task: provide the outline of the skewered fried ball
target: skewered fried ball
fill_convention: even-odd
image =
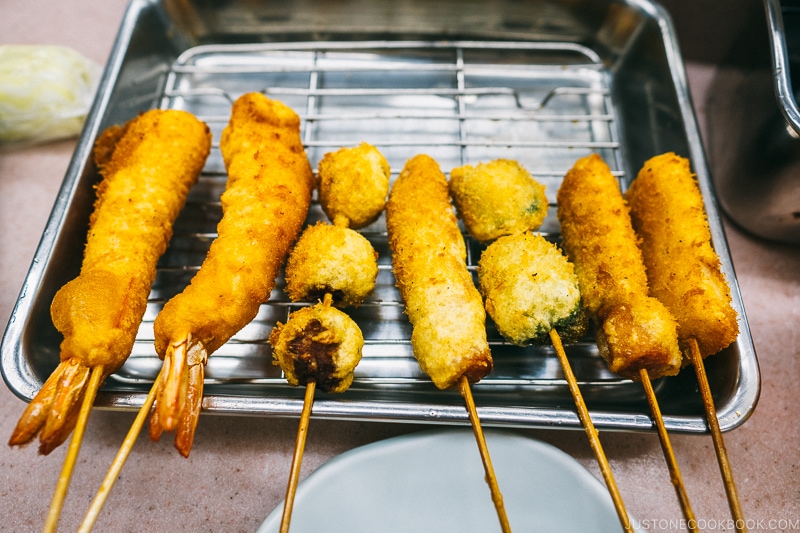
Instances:
[[[303,308],[291,314],[286,324],[278,323],[270,334],[269,342],[273,347],[274,363],[280,365],[289,384],[295,386],[313,381],[325,392],[344,392],[352,383],[354,370],[360,360],[364,341],[363,336],[359,328],[347,314],[324,303],[319,303],[313,306]]]
[[[548,205],[544,186],[537,182],[516,160],[498,159],[487,163],[482,163],[475,166],[467,165],[453,169],[450,174],[449,189],[459,216],[472,236],[482,242],[488,242],[503,236],[538,229],[546,217]]]
[[[550,342],[549,331],[555,328],[564,342],[572,342],[585,333],[588,320],[583,310],[577,277],[574,272],[574,267],[556,247],[541,236],[527,232],[520,234],[501,237],[491,244],[483,253],[478,264],[478,273],[481,292],[485,300],[485,307],[501,334],[511,343],[522,346],[532,343]]]
[[[334,226],[320,221],[304,231],[293,249],[286,266],[286,292],[293,301],[310,301],[321,300],[327,292],[333,296],[333,304],[338,307],[359,306],[374,288],[378,272],[377,254],[369,241],[359,233],[349,228]]]
[[[346,148],[325,154],[318,167],[319,200],[323,210],[331,221],[338,226],[348,226],[353,229],[359,229],[368,225],[376,220],[384,209],[389,188],[390,167],[383,155],[374,147],[366,143],[361,143],[358,147]]]

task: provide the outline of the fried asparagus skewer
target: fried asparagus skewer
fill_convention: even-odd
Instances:
[[[235,101],[229,123],[223,131],[220,146],[228,172],[228,183],[221,198],[223,215],[218,227],[218,234],[198,272],[184,291],[168,301],[154,322],[156,352],[163,358],[165,371],[157,384],[158,392],[150,424],[150,437],[156,441],[163,431],[176,430],[175,446],[183,456],[189,455],[202,401],[204,370],[208,357],[255,317],[261,304],[268,299],[290,247],[300,232],[309,208],[313,177],[299,134],[300,120],[296,113],[286,106],[259,93],[247,93]]]
[[[108,128],[95,144],[94,158],[103,179],[98,186],[80,274],[57,292],[50,307],[53,323],[64,336],[61,346],[61,362],[22,415],[9,441],[11,446],[25,444],[39,434],[40,454],[46,454],[65,441],[75,426],[83,427],[98,386],[124,363],[131,351],[156,271],[156,263],[166,248],[172,233],[172,223],[183,206],[189,189],[197,179],[210,149],[210,135],[207,126],[186,112],[153,110],[140,115],[123,126]],[[48,522],[48,528],[55,527],[74,463],[80,447],[80,435],[75,435],[61,477]],[[88,405],[78,417],[82,402]]]
[[[306,228],[289,257],[286,270],[286,290],[292,301],[313,300],[322,294],[322,303],[294,312],[285,325],[278,323],[270,336],[275,362],[280,365],[291,385],[305,384],[306,389],[287,488],[280,529],[281,533],[289,532],[294,499],[301,467],[310,415],[317,386],[328,392],[343,392],[352,384],[354,370],[360,360],[364,341],[360,330],[354,321],[344,313],[331,307],[359,306],[373,290],[378,273],[377,254],[368,240],[352,229],[363,227],[376,220],[384,208],[389,185],[390,168],[385,159],[375,147],[362,143],[359,147],[342,149],[325,155],[318,168],[320,201],[323,210],[334,222],[333,226],[322,223]]]
[[[642,239],[642,250],[652,294],[663,302],[676,318],[679,338],[686,355],[686,363],[694,364],[730,508],[739,529],[745,523],[729,463],[704,367],[703,358],[718,352],[735,341],[738,334],[737,316],[731,305],[730,289],[720,269],[720,261],[711,244],[711,236],[701,194],[690,169],[689,161],[670,152],[655,157],[646,162],[626,195],[631,207],[631,215],[634,227]]]
[[[597,341],[600,352],[612,371],[635,380],[646,380],[645,392],[652,391],[648,380],[667,375],[674,375],[680,370],[681,360],[675,320],[664,305],[650,296],[644,264],[631,223],[627,207],[616,180],[608,167],[597,154],[579,159],[565,177],[558,192],[558,210],[564,249],[575,265],[585,305],[597,328]],[[666,452],[671,449],[666,432],[658,431],[671,475],[671,479],[688,522],[694,524],[693,517],[674,455]],[[649,403],[655,404],[656,396],[648,394]],[[654,419],[660,415],[660,411],[653,410]]]
[[[437,163],[427,155],[418,155],[408,161],[390,192],[386,214],[387,226],[396,282],[405,303],[406,312],[413,327],[411,342],[414,353],[422,369],[440,390],[461,383],[462,390],[491,372],[492,360],[486,336],[485,315],[482,300],[466,267],[466,248],[449,199],[447,182]],[[490,460],[483,463],[503,532],[511,530]],[[471,412],[470,417],[482,457],[489,458],[476,412]],[[470,401],[466,398],[468,411],[472,411]]]

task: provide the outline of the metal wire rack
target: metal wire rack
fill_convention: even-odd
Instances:
[[[185,52],[167,71],[159,107],[189,110],[209,125],[216,140],[228,120],[231,103],[244,92],[260,91],[291,106],[301,117],[304,144],[313,169],[326,152],[365,142],[375,145],[388,159],[395,177],[407,159],[420,152],[433,156],[446,174],[454,167],[499,158],[516,159],[544,184],[551,207],[540,232],[554,242],[559,239],[554,199],[562,177],[578,157],[594,152],[601,154],[624,185],[618,127],[610,92],[610,76],[594,51],[573,43],[372,41],[198,46]],[[379,252],[379,275],[374,293],[359,308],[347,310],[362,329],[365,339],[364,355],[351,391],[380,392],[385,398],[395,399],[433,388],[414,360],[409,340],[411,331],[392,274],[384,217],[361,231]],[[153,348],[152,323],[164,302],[184,288],[201,264],[221,216],[219,197],[224,189],[226,174],[216,141],[211,156],[176,225],[173,240],[161,262],[148,307],[131,358],[112,378],[120,384],[152,382],[161,365]],[[253,386],[265,389],[286,387],[279,368],[271,364],[268,333],[298,305],[287,300],[281,278],[268,302],[263,304],[257,318],[210,358],[207,368],[207,392],[213,392],[215,386]],[[476,395],[516,395],[522,390],[569,398],[560,368],[551,346],[514,347],[504,342],[490,322],[487,327],[495,362],[494,373],[475,386]],[[621,402],[627,397],[641,398],[640,388],[608,372],[590,337],[568,348],[576,374],[591,397],[593,384],[607,393],[611,387]],[[474,272],[482,247],[467,236],[468,267]],[[308,223],[325,218],[317,202],[313,201]]]

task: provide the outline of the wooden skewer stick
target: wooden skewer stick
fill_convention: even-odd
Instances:
[[[295,495],[298,482],[307,434],[311,410],[313,403],[316,385],[316,381],[309,381],[306,385],[305,398],[297,433],[296,442],[286,494],[280,529],[280,533],[288,533],[289,529]]]
[[[89,533],[94,525],[137,439],[155,401],[159,382],[164,371],[162,367],[134,421],[111,465],[79,528],[77,533]]]
[[[295,446],[287,488],[279,533],[288,533],[292,514],[294,500],[298,483],[301,466],[306,440],[311,412],[313,404],[316,386],[316,381],[310,381],[306,384],[306,388],[303,407],[298,427]],[[333,295],[327,291],[324,295],[322,303],[325,307],[333,304]]]
[[[689,531],[698,532],[696,519],[691,507],[677,462],[663,419],[660,409],[647,369],[640,369],[640,377],[657,430],[662,449],[668,468],[670,475],[670,479],[675,489]]]
[[[579,417],[583,425],[609,491],[623,529],[628,533],[632,533],[633,529],[622,499],[611,470],[610,466],[599,439],[598,433],[593,423],[564,350],[559,334],[555,329],[551,329],[549,334],[559,360],[577,409]]]
[[[704,362],[696,339],[692,337],[687,342],[697,377],[707,417],[707,420],[715,448],[721,474],[723,478],[727,497],[730,509],[735,521],[735,531],[747,532],[746,524],[738,496],[726,450],[707,376],[705,371]]]
[[[65,498],[67,494],[75,464],[80,451],[83,437],[88,420],[103,374],[102,366],[92,367],[88,384],[75,426],[51,503],[43,530],[44,533],[50,533],[56,530]]]
[[[510,533],[511,529],[509,523],[503,501],[503,498],[498,485],[487,446],[471,391],[469,382],[466,376],[462,376],[459,382],[459,390],[465,401],[468,413],[476,439],[486,475],[486,480],[489,486],[494,504],[500,521],[501,529],[504,533]]]

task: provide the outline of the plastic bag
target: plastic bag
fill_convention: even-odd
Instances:
[[[94,97],[101,72],[101,67],[70,48],[60,46],[38,45],[1,45],[0,50],[0,146],[37,143],[76,136],[80,132]]]

